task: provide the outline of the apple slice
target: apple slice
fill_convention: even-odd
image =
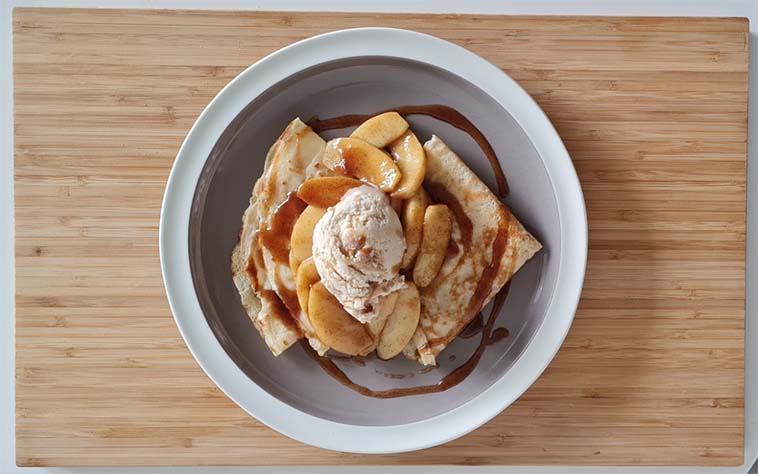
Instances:
[[[414,195],[421,186],[425,176],[426,168],[426,156],[423,147],[413,132],[409,130],[399,138],[390,144],[388,148],[398,167],[401,173],[401,179],[397,188],[391,195],[392,198],[407,199]]]
[[[325,213],[326,209],[308,205],[294,224],[290,240],[290,250],[291,254],[290,261],[290,267],[292,267],[292,259],[300,263],[312,255],[312,243],[314,227]]]
[[[363,183],[353,178],[341,176],[335,176],[331,177],[320,177],[308,180],[301,184],[297,192],[298,197],[310,205],[322,208],[327,208],[336,205],[345,193],[350,189],[363,185]]]
[[[394,292],[384,296],[379,301],[379,309],[377,317],[365,325],[366,329],[374,340],[377,341],[384,327],[388,317],[393,311],[397,302],[399,291]]]
[[[393,111],[377,115],[363,122],[350,136],[361,139],[378,148],[383,148],[395,140],[408,130],[409,126],[407,122],[401,115]]]
[[[423,228],[424,214],[429,203],[429,198],[423,187],[420,187],[416,193],[409,200],[405,201],[400,217],[406,243],[406,249],[401,266],[404,270],[409,268],[413,265],[419,250],[423,232]]]
[[[320,277],[318,273],[312,257],[309,257],[300,264],[296,274],[296,292],[301,309],[307,312],[308,310],[308,305],[309,293],[312,285],[320,281]]]
[[[427,206],[424,216],[422,241],[413,269],[413,281],[419,287],[426,287],[432,282],[438,273],[444,261],[452,229],[452,220],[449,209],[443,204]]]
[[[389,193],[396,189],[401,179],[401,174],[397,166],[389,155],[382,150],[360,139],[352,138],[338,138],[328,142],[322,156],[322,164],[344,176],[351,176],[363,181],[370,182],[378,187],[383,191]]]
[[[401,216],[403,204],[403,200],[394,198],[390,198],[390,206],[395,212],[398,216]]]
[[[322,342],[335,350],[348,355],[357,355],[366,354],[374,345],[373,340],[361,323],[348,314],[334,296],[329,293],[321,281],[311,286],[308,302],[308,316],[318,337]]]
[[[376,350],[379,357],[385,360],[390,359],[400,353],[412,338],[418,325],[420,316],[420,298],[418,288],[412,283],[408,281],[407,285],[397,292],[398,296],[394,310],[387,319],[386,323],[379,337]]]
[[[289,264],[291,271],[293,275],[297,275],[298,270],[301,263],[301,261],[295,258],[295,257],[292,251],[290,249],[289,256]]]

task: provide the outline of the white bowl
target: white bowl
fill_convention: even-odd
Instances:
[[[540,375],[556,353],[569,330],[581,293],[587,254],[587,220],[581,188],[568,153],[549,120],[532,98],[501,70],[466,49],[434,37],[410,31],[384,28],[360,28],[321,35],[290,45],[255,63],[230,82],[206,107],[186,137],[169,176],[161,213],[160,232],[161,265],[169,302],[178,327],[194,357],[219,388],[256,419],[291,438],[326,449],[358,453],[393,453],[421,449],[450,441],[482,425],[514,402]],[[517,274],[503,317],[512,334],[508,342],[485,357],[473,375],[458,387],[439,394],[384,400],[362,397],[316,371],[302,368],[311,363],[297,347],[274,359],[247,320],[234,292],[228,272],[229,250],[236,239],[246,198],[261,167],[261,152],[272,143],[275,134],[293,115],[317,112],[323,117],[339,112],[368,113],[371,104],[381,110],[415,98],[454,105],[476,123],[492,143],[512,184],[507,204],[547,247]],[[489,184],[493,183],[475,150],[456,129],[420,119],[410,123],[422,133],[435,131]],[[241,164],[239,157],[242,144],[252,155]],[[465,342],[442,353],[471,350]],[[379,377],[366,383],[406,383]],[[330,94],[347,98],[338,107]],[[277,380],[285,370],[295,375]],[[406,371],[407,362],[392,362]],[[324,89],[324,80],[334,85]],[[263,121],[270,129],[259,128]]]

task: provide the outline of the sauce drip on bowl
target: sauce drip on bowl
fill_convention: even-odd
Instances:
[[[457,385],[472,373],[480,360],[486,347],[491,344],[503,339],[503,328],[493,329],[496,318],[507,296],[510,284],[508,282],[495,297],[490,315],[483,329],[480,342],[476,349],[466,361],[440,380],[437,384],[412,387],[406,387],[383,390],[372,390],[351,380],[330,358],[319,356],[305,340],[301,339],[300,342],[306,353],[321,366],[323,370],[333,378],[349,388],[365,396],[384,399],[440,392],[444,391]],[[432,367],[422,368],[422,374],[427,369]]]

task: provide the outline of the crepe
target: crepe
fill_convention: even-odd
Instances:
[[[255,327],[261,335],[273,354],[277,356],[302,337],[302,333],[297,324],[291,317],[289,313],[275,297],[262,297],[261,293],[265,287],[270,288],[266,274],[261,274],[259,278],[253,259],[256,255],[262,264],[262,258],[258,244],[258,219],[255,196],[250,199],[250,204],[243,216],[243,226],[238,244],[233,248],[231,269],[234,283],[240,295],[242,304]]]
[[[249,206],[244,214],[240,241],[233,251],[231,267],[234,281],[240,295],[241,301],[253,323],[274,355],[278,355],[304,336],[318,353],[323,355],[329,348],[316,335],[304,311],[299,307],[295,293],[295,280],[288,263],[276,258],[273,251],[261,243],[261,234],[271,226],[274,214],[305,179],[319,174],[318,162],[325,145],[324,140],[297,117],[288,126],[270,149],[267,155],[262,176],[255,184]]]
[[[435,202],[447,205],[454,217],[450,242],[444,264],[431,284],[420,289],[421,312],[418,327],[403,353],[427,366],[435,364],[436,356],[447,346],[510,279],[519,268],[541,248],[540,243],[528,233],[503,203],[498,200],[481,180],[438,137],[434,136],[424,145],[427,160],[424,186]],[[288,258],[291,228],[306,205],[293,194],[305,180],[334,173],[320,163],[325,144],[323,139],[299,119],[294,119],[268,151],[262,175],[255,184],[249,206],[244,214],[240,240],[232,254],[232,272],[242,303],[253,323],[274,355],[278,355],[304,336],[321,356],[330,349],[316,334],[305,311],[298,304],[295,281]]]
[[[510,279],[519,268],[541,248],[541,244],[532,236],[466,164],[435,135],[423,145],[428,159],[424,186],[435,201],[445,204],[453,211],[453,228],[447,256],[439,273],[430,285],[420,289],[421,311],[419,326],[411,341],[404,350],[405,355],[427,365],[433,365],[436,357],[465,327]]]

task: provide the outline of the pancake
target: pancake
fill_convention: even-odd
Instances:
[[[277,229],[275,216],[281,207],[288,206],[293,208],[288,224],[290,229],[303,207],[293,193],[305,179],[319,174],[318,162],[325,145],[324,140],[297,117],[288,126],[270,149],[267,155],[262,176],[255,184],[249,206],[244,214],[240,241],[234,249],[232,256],[232,275],[243,305],[253,323],[274,355],[278,355],[303,336],[318,353],[323,355],[329,348],[318,339],[304,311],[299,307],[295,291],[295,280],[286,257],[282,258],[282,244],[288,253],[289,233],[284,229],[284,235],[271,235]]]
[[[427,365],[433,365],[436,357],[466,326],[511,278],[525,262],[541,249],[541,244],[526,230],[510,211],[443,141],[435,135],[423,145],[428,159],[424,187],[436,202],[446,204],[453,213],[453,228],[446,258],[440,271],[430,285],[420,289],[421,311],[419,326],[411,341],[404,350],[405,355]]]
[[[450,244],[442,267],[430,285],[420,289],[421,311],[418,327],[402,353],[426,365],[434,365],[437,356],[463,329],[511,278],[519,268],[541,248],[540,243],[526,231],[509,210],[443,141],[434,135],[424,146],[427,159],[424,187],[436,203],[446,204],[454,216]],[[244,214],[240,240],[232,254],[232,274],[244,308],[273,354],[278,355],[304,336],[317,354],[324,355],[330,348],[317,337],[306,313],[299,305],[294,277],[289,260],[290,237],[293,225],[306,205],[294,194],[303,182],[313,177],[334,174],[320,163],[326,142],[300,119],[294,119],[268,151],[263,173],[254,186],[249,206]]]
[[[264,293],[266,287],[270,289],[266,272],[259,274],[256,270],[257,266],[252,257],[256,256],[261,261],[257,264],[262,266],[262,258],[258,244],[258,220],[255,197],[251,197],[249,206],[243,215],[243,226],[240,236],[240,240],[234,248],[232,255],[232,262],[231,269],[234,283],[240,295],[242,305],[256,328],[273,354],[277,356],[302,337],[302,333],[297,324],[275,295]]]

